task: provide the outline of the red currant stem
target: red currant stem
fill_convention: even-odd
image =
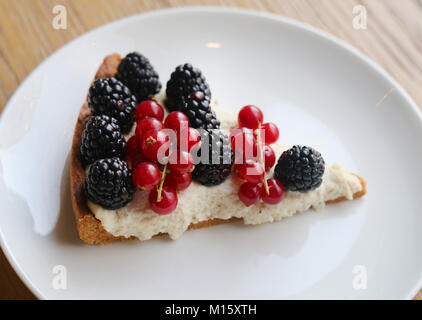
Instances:
[[[159,186],[157,190],[157,202],[161,202],[162,198],[162,193],[163,185],[165,180],[167,169],[167,163],[164,167],[161,177]]]
[[[264,147],[262,143],[261,132],[262,127],[260,122],[258,128],[257,141],[260,154],[260,161],[263,167],[265,169]],[[266,193],[269,195],[269,187],[267,182],[266,173],[264,169],[264,179],[263,182]]]
[[[161,177],[159,186],[157,190],[157,202],[161,202],[162,198],[162,190],[165,179],[167,173],[168,161],[167,163],[164,167]],[[174,146],[170,145],[169,152],[169,154],[172,154],[176,148]]]

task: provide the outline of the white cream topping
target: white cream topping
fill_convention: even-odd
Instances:
[[[349,200],[353,199],[353,194],[362,190],[360,180],[354,175],[346,171],[337,165],[326,167],[321,186],[317,189],[306,193],[286,192],[285,198],[278,205],[269,205],[262,202],[252,206],[247,207],[239,199],[237,193],[241,182],[232,175],[223,183],[217,186],[207,187],[194,182],[185,190],[178,193],[178,204],[176,210],[167,215],[158,215],[148,208],[147,192],[136,191],[133,200],[126,206],[117,210],[107,210],[98,205],[88,201],[88,206],[107,231],[115,236],[129,237],[134,236],[142,240],[147,240],[160,233],[167,233],[174,240],[180,237],[188,228],[192,224],[217,218],[221,219],[242,218],[245,224],[258,224],[277,221],[312,208],[319,210],[323,209],[327,201],[345,197]],[[236,115],[214,103],[212,106],[221,122],[221,129],[226,132],[237,126]],[[279,143],[272,145],[278,159],[278,157],[286,148]]]

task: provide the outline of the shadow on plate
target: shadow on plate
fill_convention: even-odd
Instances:
[[[62,172],[60,188],[60,207],[59,211],[58,220],[54,230],[54,236],[59,242],[74,245],[84,245],[84,243],[80,240],[78,235],[76,223],[72,206],[70,192],[70,154],[68,154],[66,158],[65,164]]]

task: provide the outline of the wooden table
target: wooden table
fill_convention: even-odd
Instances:
[[[163,8],[190,5],[215,5],[234,6],[272,12],[305,22],[330,33],[354,46],[385,68],[408,92],[420,107],[422,104],[422,0],[265,0],[261,1],[219,0],[72,0],[0,0],[0,112],[18,86],[32,70],[48,56],[70,40],[100,25],[133,14]],[[0,299],[30,299],[34,297],[16,275],[0,250]],[[57,30],[52,27],[54,15],[52,11],[54,6],[59,4],[64,5],[67,11],[67,30]],[[367,9],[367,29],[354,29],[353,24],[353,8],[360,4]],[[422,299],[422,289],[415,298]]]

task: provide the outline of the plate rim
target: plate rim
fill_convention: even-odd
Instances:
[[[21,82],[7,102],[0,116],[0,128],[3,124],[5,114],[11,111],[11,106],[14,104],[22,89],[44,66],[48,61],[68,48],[75,42],[87,37],[100,30],[113,28],[121,24],[167,14],[202,13],[227,13],[246,16],[263,18],[287,25],[307,32],[321,39],[326,40],[345,50],[364,63],[388,82],[406,102],[411,108],[414,114],[419,120],[420,125],[422,126],[422,112],[413,99],[399,83],[384,69],[380,65],[353,46],[328,32],[301,21],[278,14],[265,11],[260,11],[246,8],[217,6],[180,6],[147,11],[126,16],[99,26],[80,35],[63,45],[48,56],[37,66],[33,69],[25,79]],[[20,279],[36,298],[43,300],[49,299],[32,282],[18,263],[8,245],[0,224],[0,245],[6,258]],[[413,299],[422,287],[422,270],[421,275],[415,286],[404,299],[408,300]]]

